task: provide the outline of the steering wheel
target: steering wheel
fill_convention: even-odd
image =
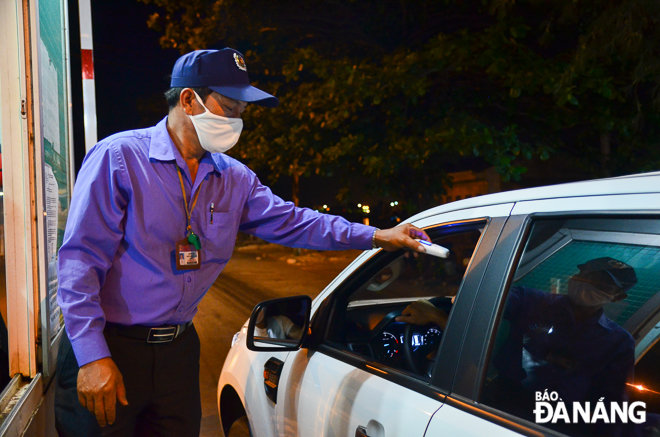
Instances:
[[[416,374],[431,377],[432,365],[436,360],[427,358],[427,355],[432,351],[428,347],[428,345],[420,345],[416,351],[413,351],[413,347],[412,343],[414,330],[418,326],[408,323],[406,326],[404,333],[404,341],[403,348],[405,361],[409,368]],[[430,324],[425,327],[427,328],[434,327],[441,332],[439,327],[434,324]]]

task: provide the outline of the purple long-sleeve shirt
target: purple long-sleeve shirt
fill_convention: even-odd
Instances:
[[[87,155],[77,179],[70,208],[63,244],[59,252],[59,284],[58,302],[62,309],[67,331],[80,366],[110,355],[103,333],[106,321],[124,325],[145,325],[180,324],[193,320],[198,304],[224,267],[232,254],[238,229],[272,242],[294,247],[331,250],[350,249],[370,249],[375,228],[349,222],[340,217],[326,215],[285,202],[260,183],[255,174],[241,163],[223,154],[204,154],[193,185],[187,166],[168,134],[165,119],[152,128],[119,133],[99,142]],[[186,215],[176,165],[181,169],[188,203],[203,181],[191,219],[193,231],[200,236],[202,265],[199,270],[178,271],[175,266],[175,244],[186,236]],[[214,208],[212,224],[210,206],[213,202]]]

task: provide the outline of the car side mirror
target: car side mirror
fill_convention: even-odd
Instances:
[[[294,351],[300,349],[308,333],[309,328],[312,299],[308,296],[294,296],[265,301],[256,305],[252,312],[248,325],[246,344],[248,349],[254,351]]]

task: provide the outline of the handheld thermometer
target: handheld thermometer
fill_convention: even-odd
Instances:
[[[430,242],[420,239],[416,239],[419,243],[423,245],[427,254],[442,258],[448,258],[450,250],[446,248]]]

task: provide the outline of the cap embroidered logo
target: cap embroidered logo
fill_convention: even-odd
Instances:
[[[608,262],[608,263],[611,267],[619,269],[627,267],[627,265],[620,261],[614,259],[610,259]]]
[[[234,53],[233,56],[237,66],[240,70],[247,71],[245,62],[242,56],[241,56],[236,53]]]

